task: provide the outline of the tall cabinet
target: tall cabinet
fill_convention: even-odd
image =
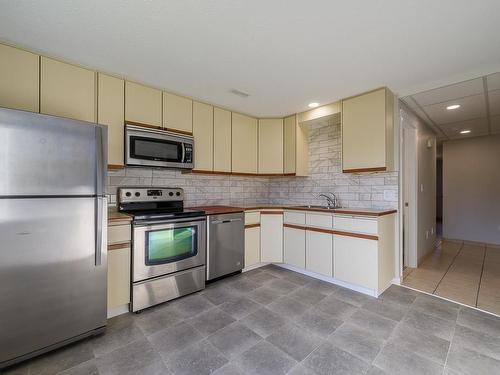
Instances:
[[[232,116],[230,111],[219,108],[214,108],[214,115],[213,124],[214,128],[213,137],[213,170],[217,172],[231,172],[231,154],[232,150],[231,143],[231,136],[232,132],[231,127],[232,122],[231,118]]]
[[[258,126],[258,170],[259,174],[283,174],[283,119],[259,119]]]
[[[255,174],[258,172],[258,156],[257,152],[258,148],[258,123],[257,119],[248,116],[232,112],[232,135],[231,139],[232,147],[232,172],[240,173]]]
[[[200,170],[209,171],[213,171],[213,146],[214,128],[213,107],[210,105],[198,102],[193,102],[193,125],[192,127],[194,139],[194,159],[195,169]]]

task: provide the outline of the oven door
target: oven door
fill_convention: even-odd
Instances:
[[[126,164],[133,166],[147,166],[177,168],[193,168],[193,151],[193,140],[190,138],[172,134],[167,132],[148,129],[139,129],[138,127],[128,125],[126,128],[125,151]]]
[[[133,282],[141,281],[154,277],[164,275],[198,266],[205,265],[206,241],[206,217],[200,217],[170,222],[151,222],[143,224],[134,224],[133,231]]]

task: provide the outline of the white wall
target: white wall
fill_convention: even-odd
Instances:
[[[417,133],[417,186],[417,199],[416,206],[417,224],[416,243],[417,252],[416,256],[417,262],[420,262],[427,254],[433,250],[436,242],[436,135],[430,127],[429,127],[406,106],[400,102],[402,114],[407,122],[416,129]],[[429,141],[431,142],[428,148]]]
[[[465,240],[496,244],[500,244],[500,135],[471,138],[459,140],[448,141],[443,144],[443,234],[445,238]]]

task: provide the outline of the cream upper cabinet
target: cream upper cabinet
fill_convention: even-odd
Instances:
[[[283,173],[288,174],[292,174],[296,172],[296,116],[295,115],[284,118],[283,123]]]
[[[172,94],[167,92],[163,92],[163,128],[167,130],[180,131],[180,132],[191,133],[193,132],[193,101],[190,99]]]
[[[114,166],[124,166],[124,80],[100,73],[98,75],[98,114],[97,119],[98,123],[108,125],[108,164]]]
[[[160,128],[162,125],[162,91],[133,82],[125,81],[125,121],[152,126]]]
[[[92,122],[96,122],[96,72],[48,58],[41,56],[40,99],[40,112],[46,114],[63,117]]]
[[[39,112],[39,56],[35,54],[5,45],[0,44],[0,107],[4,107],[35,112]]]
[[[194,147],[194,169],[198,170],[211,171],[213,170],[213,129],[213,107],[204,103],[194,102],[193,105],[193,125]]]
[[[283,119],[259,119],[258,124],[258,174],[283,174]]]
[[[278,212],[274,213],[265,213],[261,212],[260,221],[261,236],[260,240],[261,262],[272,262],[283,263],[283,214]]]
[[[257,119],[237,113],[232,113],[232,172],[243,173],[249,173],[253,174],[257,173],[257,167],[258,133],[258,123]]]
[[[378,90],[347,99],[342,101],[342,151],[343,169],[344,173],[353,172],[394,170],[394,129],[393,119],[394,95],[387,89],[383,88]]]
[[[213,149],[213,170],[220,172],[231,172],[231,112],[220,108],[214,108],[214,123],[213,142],[214,140]]]

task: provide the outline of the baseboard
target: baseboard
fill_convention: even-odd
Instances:
[[[126,305],[122,305],[114,307],[115,308],[108,309],[107,314],[107,318],[109,319],[129,312],[129,304],[124,304]]]
[[[356,285],[345,282],[334,278],[319,274],[296,267],[287,264],[281,263],[274,263],[274,265],[299,273],[333,284],[341,286],[364,294],[375,297],[378,297],[377,291],[372,289],[366,288]]]
[[[271,263],[265,262],[260,262],[262,263],[257,263],[253,265],[247,267],[242,270],[242,273],[256,269],[267,265]]]

